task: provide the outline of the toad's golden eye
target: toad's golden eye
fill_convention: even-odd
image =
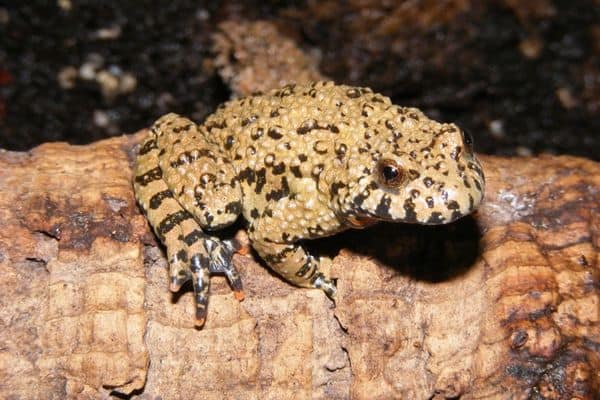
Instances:
[[[396,187],[400,185],[404,180],[405,176],[405,172],[394,160],[388,159],[384,159],[379,162],[378,169],[378,177],[381,184],[388,187]]]

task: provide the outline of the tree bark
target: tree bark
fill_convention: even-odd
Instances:
[[[331,270],[339,289],[335,305],[319,291],[293,288],[263,268],[253,256],[234,256],[245,285],[246,301],[237,302],[223,277],[212,277],[208,320],[202,331],[193,327],[193,301],[189,287],[176,296],[168,293],[166,258],[135,203],[131,184],[134,147],[145,132],[81,146],[58,143],[43,145],[26,153],[0,152],[0,283],[4,289],[0,301],[0,398],[99,398],[110,394],[138,398],[316,398],[355,399],[594,398],[600,392],[599,253],[600,164],[572,157],[508,158],[481,156],[487,179],[486,201],[475,215],[447,226],[427,227],[385,223],[368,230],[353,231],[309,243],[320,254],[333,256]]]

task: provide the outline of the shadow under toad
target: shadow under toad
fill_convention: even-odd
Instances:
[[[314,257],[325,256],[333,258],[339,254],[342,249],[349,249],[355,254],[368,257],[400,274],[419,280],[430,282],[442,282],[466,273],[479,257],[480,249],[479,241],[481,234],[475,218],[468,216],[450,224],[430,226],[414,224],[390,223],[383,222],[363,230],[348,230],[329,237],[303,241],[301,243]],[[223,239],[231,238],[237,230],[245,227],[239,219],[235,224],[223,230],[209,233]],[[178,293],[172,293],[172,301],[176,303],[185,292],[194,291],[191,282],[186,282]],[[266,265],[254,251],[252,256],[272,275],[282,279]]]
[[[430,226],[394,223],[380,223],[365,230],[349,230],[330,237],[303,242],[303,244],[312,254],[333,257],[337,255],[341,249],[350,249],[353,253],[369,257],[403,275],[407,275],[417,280],[436,282],[448,280],[467,272],[480,256],[480,240],[481,234],[475,218],[468,216],[450,224]]]

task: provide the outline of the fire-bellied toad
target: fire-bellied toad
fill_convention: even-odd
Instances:
[[[269,266],[288,281],[302,287],[322,288],[330,297],[335,295],[335,284],[319,270],[319,262],[296,243],[300,240],[327,236],[349,228],[362,228],[378,221],[436,224],[449,223],[472,212],[482,200],[484,189],[483,171],[473,152],[471,139],[454,124],[439,123],[428,118],[419,109],[394,106],[388,98],[367,88],[352,87],[326,82],[317,82],[307,85],[289,85],[277,90],[225,103],[201,125],[175,114],[168,114],[156,121],[138,154],[134,184],[136,196],[156,234],[166,246],[170,270],[170,290],[176,291],[191,278],[194,284],[197,325],[203,325],[205,318],[210,273],[224,273],[239,299],[243,298],[241,280],[230,259],[237,248],[233,241],[218,239],[206,233],[230,225],[243,214],[252,246]]]

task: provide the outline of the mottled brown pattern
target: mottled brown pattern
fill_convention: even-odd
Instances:
[[[139,154],[134,183],[138,200],[158,235],[165,244],[177,263],[179,251],[189,252],[180,237],[185,236],[176,225],[180,222],[190,225],[187,229],[203,231],[220,229],[231,224],[242,214],[247,223],[252,246],[270,267],[289,281],[300,286],[322,288],[330,296],[335,296],[335,285],[320,271],[318,262],[296,243],[300,240],[328,236],[349,228],[362,228],[381,220],[425,224],[449,223],[473,211],[482,200],[484,187],[483,171],[473,153],[471,140],[456,125],[439,123],[428,118],[420,110],[393,105],[387,97],[374,93],[370,89],[337,85],[332,82],[317,82],[307,85],[288,85],[265,94],[243,98],[226,103],[200,125],[175,114],[164,115],[155,123]],[[204,321],[209,269],[224,270],[237,275],[229,260],[232,247],[206,235],[195,244],[198,258],[188,255],[188,260],[202,260],[192,275],[197,291],[202,291],[199,321]],[[190,275],[181,262],[171,268],[172,289],[176,291]],[[211,254],[219,254],[222,259],[216,262]]]

